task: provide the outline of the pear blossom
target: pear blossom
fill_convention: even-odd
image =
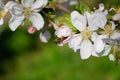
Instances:
[[[91,42],[95,42],[93,41],[96,40],[97,34],[95,31],[100,27],[103,27],[106,23],[106,16],[103,16],[103,14],[102,14],[101,13],[101,11],[99,15],[99,12],[95,13],[94,12],[92,16],[91,14],[87,12],[86,11],[84,15],[79,14],[79,12],[75,11],[74,10],[71,14],[71,21],[75,28],[79,30],[80,32],[79,34],[75,34],[72,38],[69,43],[69,47],[73,49],[75,51],[80,50],[80,54],[82,59],[86,59],[90,57],[94,51],[94,44]],[[98,19],[98,15],[100,16]],[[102,17],[101,19],[101,15],[102,15]],[[99,24],[96,23],[100,22],[99,23]]]
[[[106,52],[107,55],[110,51],[112,47],[113,46],[118,44],[117,38],[118,40],[120,37],[120,32],[115,30],[115,26],[117,26],[113,23],[115,22],[112,22],[108,25],[106,25],[104,30],[102,31],[102,35],[97,36],[96,40],[95,43],[96,41],[95,46],[95,51],[97,52],[96,55],[99,55],[99,53],[107,50],[107,54]],[[107,46],[110,48],[105,48]],[[102,55],[104,55],[103,53]],[[106,44],[107,43],[109,44]],[[100,44],[101,44],[101,45],[100,46]],[[97,47],[98,46],[100,47]]]
[[[12,31],[15,31],[19,25],[20,26],[22,24],[24,24],[24,21],[27,20],[31,21],[33,26],[38,30],[39,30],[44,26],[44,22],[43,18],[39,13],[41,10],[42,9],[47,5],[48,1],[49,0],[21,0],[21,4],[18,3],[13,1],[9,1],[6,6],[7,6],[8,10],[9,9],[12,16],[12,17],[9,22],[9,26]]]
[[[72,34],[72,30],[68,26],[64,25],[59,27],[59,28],[56,29],[55,34],[57,36],[57,38],[63,39],[60,43],[58,43],[58,46],[63,46],[64,44],[68,43],[71,37]],[[64,39],[63,38],[64,38]]]

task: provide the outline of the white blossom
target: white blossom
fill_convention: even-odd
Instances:
[[[95,51],[97,52],[96,55],[100,55],[99,54],[103,56],[104,56],[104,54],[110,54],[109,53],[110,51],[112,46],[118,44],[117,40],[115,40],[120,38],[120,32],[116,31],[115,29],[116,25],[112,22],[111,21],[111,25],[107,26],[107,29],[106,27],[104,31],[105,33],[104,34],[97,36],[95,43]],[[106,48],[107,45],[108,48]],[[102,54],[100,53],[105,53],[103,54]],[[103,52],[108,52],[106,53]],[[107,43],[109,44],[106,44]],[[98,46],[100,47],[97,47]]]
[[[72,31],[68,26],[65,25],[61,26],[60,27],[56,29],[55,34],[57,37],[58,38],[62,38],[60,39],[65,38],[64,40],[59,43],[58,42],[58,46],[62,46],[67,43],[68,43],[72,35]]]
[[[103,16],[103,13],[102,15],[100,11],[100,15],[99,12],[95,13],[94,12],[92,16],[91,14],[87,12],[86,11],[84,15],[79,14],[77,11],[73,11],[71,14],[71,21],[75,28],[79,30],[80,32],[80,33],[76,35],[78,36],[73,36],[69,43],[69,47],[73,49],[75,51],[80,50],[80,54],[82,59],[86,59],[90,57],[92,54],[94,50],[94,45],[91,41],[95,42],[93,41],[96,40],[97,34],[95,31],[96,30],[100,27],[103,27],[106,23],[106,16]],[[99,18],[97,17],[100,16]],[[87,25],[88,22],[88,27]]]
[[[47,5],[48,1],[49,0],[21,0],[21,4],[17,4],[19,3],[13,1],[9,1],[6,6],[7,6],[8,10],[9,9],[12,16],[12,17],[9,22],[9,26],[12,31],[15,31],[17,27],[24,23],[25,20],[27,20],[31,21],[33,26],[38,30],[39,30],[44,26],[44,22],[43,17],[37,12],[41,11],[41,9],[45,7]]]

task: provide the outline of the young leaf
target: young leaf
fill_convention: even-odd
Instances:
[[[71,22],[71,18],[69,14],[64,14],[64,15],[56,19],[55,18],[55,22],[60,26],[61,25],[66,25],[70,27],[72,31],[78,32],[77,31],[77,29],[73,26]]]

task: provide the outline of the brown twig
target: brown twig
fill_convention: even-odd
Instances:
[[[70,10],[69,10],[61,5],[62,4],[56,3],[55,2],[55,7],[66,12],[66,13],[70,13]]]

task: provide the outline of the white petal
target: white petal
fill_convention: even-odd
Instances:
[[[14,16],[22,16],[23,12],[23,7],[20,5],[14,5],[12,9],[11,10],[11,14]]]
[[[98,27],[90,25],[93,23],[93,19],[94,19],[92,14],[91,14],[88,12],[84,13],[86,14],[88,22],[89,28],[92,30],[97,30],[98,28]]]
[[[64,40],[63,43],[64,44],[69,43],[71,38],[71,36],[68,36],[70,37],[66,37],[68,38]]]
[[[106,16],[108,15],[108,10],[106,10],[102,13]]]
[[[25,7],[31,7],[31,6],[35,0],[21,0],[22,5]]]
[[[120,13],[116,13],[113,17],[113,20],[118,21],[120,20]]]
[[[21,16],[22,15],[22,11],[23,7],[19,4],[14,1],[9,1],[6,5],[7,9],[8,9],[12,16]]]
[[[44,31],[46,32],[41,32],[39,37],[42,42],[47,43],[48,41],[51,37],[51,35],[49,31]]]
[[[111,49],[111,46],[107,45],[105,45],[105,48],[102,52],[98,53],[95,51],[92,52],[92,55],[98,57],[103,56],[107,56],[109,53]]]
[[[104,10],[104,4],[99,4],[99,10],[102,11]]]
[[[9,1],[6,3],[6,7],[10,10],[14,7],[12,6],[19,5],[19,4],[14,1]]]
[[[81,15],[81,14],[78,13],[80,12],[74,11],[71,13],[71,21],[74,26],[80,31],[83,31],[86,27],[86,22],[87,24],[86,20],[86,17]]]
[[[110,53],[111,49],[111,46],[109,45],[105,45],[105,48],[102,54],[102,56],[106,56]]]
[[[112,30],[114,30],[116,26],[114,22],[111,22],[112,26]]]
[[[18,26],[22,24],[23,24],[24,20],[24,16],[19,16],[21,17],[12,17],[9,22],[9,26],[12,31],[15,31]]]
[[[89,40],[84,40],[81,44],[80,51],[81,59],[87,59],[91,56],[92,52],[93,49],[92,44]]]
[[[91,39],[94,43],[98,35],[96,32],[93,32]]]
[[[48,1],[49,0],[36,0],[32,5],[31,9],[35,11],[37,10],[37,13],[39,11],[47,5]]]
[[[0,25],[3,25],[4,22],[3,19],[0,19]]]
[[[92,52],[92,56],[99,57],[100,57],[98,53],[97,55],[97,52],[93,50]]]
[[[70,38],[69,44],[68,44],[70,48],[71,48],[76,52],[79,48],[80,50],[80,45],[82,40],[82,36],[79,34],[74,35],[71,39]]]
[[[112,39],[116,39],[120,38],[120,32],[116,32],[112,34],[111,37]]]
[[[102,39],[104,38],[108,38],[107,37],[106,35],[101,35],[97,36],[97,37],[94,43],[95,51],[98,53],[102,52],[104,49],[105,44]]]
[[[29,14],[29,19],[32,23],[34,27],[36,27],[37,30],[41,30],[39,29],[43,28],[44,24],[44,21],[42,16],[38,13],[34,13],[30,15]]]
[[[110,54],[109,57],[110,61],[115,61],[115,58],[113,54]]]
[[[102,12],[98,11],[100,12],[96,12],[93,14],[93,18],[90,20],[92,21],[90,25],[89,26],[92,30],[96,30],[94,29],[98,28],[104,29],[105,24],[106,26],[107,19],[105,15],[104,16],[103,12]]]

